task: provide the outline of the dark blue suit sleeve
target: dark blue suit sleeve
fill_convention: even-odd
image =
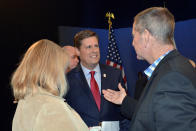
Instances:
[[[124,119],[120,121],[120,131],[127,131],[129,128],[130,124],[130,120],[126,118],[129,118],[123,115],[124,117]],[[122,73],[120,70],[119,80],[119,84],[120,82],[122,86],[126,91],[127,93],[127,89],[125,85],[124,81],[122,77]],[[121,112],[121,114],[122,114],[122,113]]]

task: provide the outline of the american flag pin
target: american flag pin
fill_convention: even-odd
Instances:
[[[103,74],[103,77],[106,78],[106,74]]]

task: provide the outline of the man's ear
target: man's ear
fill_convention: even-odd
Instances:
[[[75,47],[76,52],[77,56],[80,56],[80,50],[79,52],[78,48]]]
[[[149,46],[150,42],[150,38],[151,34],[150,33],[146,28],[143,33],[144,37],[144,42],[145,40],[144,44],[145,42],[145,48]]]

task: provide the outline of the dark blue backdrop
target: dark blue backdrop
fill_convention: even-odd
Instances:
[[[144,61],[139,61],[136,59],[136,55],[134,49],[131,44],[132,44],[132,35],[131,37],[132,28],[117,28],[119,29],[115,29],[115,35],[117,43],[119,49],[125,72],[127,78],[128,90],[129,95],[133,96],[134,92],[135,82],[137,78],[137,72],[145,70],[145,68],[147,68],[149,64]],[[183,55],[195,61],[196,61],[196,43],[195,45],[196,39],[196,19],[191,19],[193,20],[181,21],[176,23],[175,34],[175,40],[177,48]],[[104,64],[106,60],[108,41],[108,30],[104,29],[90,28],[85,28],[62,26],[60,27],[59,28],[59,40],[62,46],[63,45],[71,45],[73,44],[73,40],[74,34],[81,30],[88,29],[95,31],[99,36],[99,40],[100,40],[99,44],[100,46],[101,58],[100,62]]]

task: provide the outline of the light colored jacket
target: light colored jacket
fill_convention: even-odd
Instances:
[[[25,99],[19,101],[13,120],[12,131],[89,131],[88,127],[86,125],[77,113],[60,97],[58,97],[48,93],[44,93],[40,94],[37,94],[33,96],[29,96],[25,97]]]

